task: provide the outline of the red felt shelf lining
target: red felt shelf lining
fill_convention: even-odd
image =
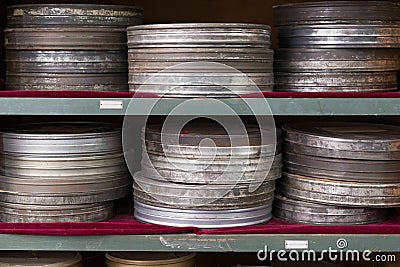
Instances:
[[[275,219],[263,225],[206,230],[189,227],[179,228],[147,224],[139,222],[130,214],[119,214],[108,222],[86,223],[0,223],[0,234],[48,235],[53,236],[92,236],[115,235],[140,235],[163,234],[178,234],[182,233],[209,234],[211,235],[216,234],[224,235],[237,234],[400,234],[400,222],[393,219],[383,223],[369,225],[355,226],[324,226],[302,225],[284,222]]]

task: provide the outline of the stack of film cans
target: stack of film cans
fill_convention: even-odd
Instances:
[[[397,76],[396,72],[400,70],[400,3],[393,1],[325,1],[280,5],[274,7],[274,22],[278,29],[279,48],[275,55],[275,91],[304,92],[364,92],[397,91]]]
[[[284,142],[285,148],[283,177],[278,183],[278,192],[274,206],[274,215],[284,220],[301,223],[336,225],[369,224],[383,221],[393,214],[392,208],[400,206],[400,166],[399,162],[400,158],[399,137],[400,127],[387,125],[356,123],[308,123],[287,125],[283,128],[285,133]]]
[[[6,62],[7,66],[6,83],[6,90],[38,90],[55,91],[59,90],[74,91],[127,91],[127,65],[126,26],[141,24],[143,19],[143,12],[140,8],[124,6],[107,5],[67,4],[31,4],[29,5],[17,5],[8,7],[8,28],[5,32],[6,38]]]
[[[267,140],[265,144],[261,144],[259,127],[247,126],[245,133],[233,130],[229,135],[219,124],[210,122],[192,122],[184,126],[182,132],[174,133],[170,130],[162,131],[162,125],[150,125],[145,128],[143,134],[144,143],[142,165],[141,171],[135,174],[134,179],[135,216],[138,220],[150,223],[175,226],[193,226],[203,228],[216,228],[251,225],[259,224],[270,220],[272,216],[272,204],[275,187],[275,180],[281,177],[282,168],[280,146],[276,146],[275,130],[271,140]]]
[[[123,156],[121,144],[121,130],[106,124],[88,123],[66,123],[25,124],[0,133],[2,143],[0,176],[1,174],[0,188],[2,192],[0,196],[0,220],[7,222],[70,222],[103,221],[113,217],[113,200],[121,198],[129,194],[130,184],[130,176]]]
[[[128,27],[129,89],[135,92],[148,92],[167,97],[234,97],[251,93],[257,93],[261,91],[272,91],[274,79],[273,68],[273,52],[270,48],[270,38],[271,30],[269,26],[249,24],[197,23],[199,24],[160,24]]]

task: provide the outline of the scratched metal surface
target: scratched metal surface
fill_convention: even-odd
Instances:
[[[392,210],[388,209],[356,208],[317,204],[301,200],[301,201],[288,198],[277,193],[274,200],[273,213],[274,216],[282,220],[296,223],[320,225],[354,225],[371,224],[381,222],[387,220]]]
[[[133,25],[141,24],[143,21],[143,11],[141,8],[132,6],[112,5],[78,4],[28,4],[24,5],[13,5],[7,7],[7,18],[9,27],[31,27],[60,26],[71,25],[69,26],[90,27],[94,26],[107,27],[118,27],[122,28]]]
[[[321,1],[319,2],[287,4],[278,5],[273,7],[274,17],[274,24],[280,26],[284,25],[309,24],[335,24],[339,22],[344,23],[350,23],[356,21],[367,24],[371,21],[384,24],[393,22],[394,23],[400,21],[400,3],[393,1]]]

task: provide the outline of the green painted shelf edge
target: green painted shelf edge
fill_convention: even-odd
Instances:
[[[232,108],[237,115],[266,115],[265,108],[268,102],[273,115],[302,116],[365,116],[400,115],[400,100],[395,98],[272,98],[268,99],[223,99],[217,100]],[[127,108],[131,100],[130,98],[103,98],[0,98],[0,115],[116,115],[121,116],[126,114]],[[196,115],[200,112],[205,115],[230,115],[216,105],[215,100],[209,99],[191,99],[190,106],[192,107],[184,115]],[[152,110],[151,115],[167,115],[178,105],[188,100],[182,99],[158,99],[156,104]],[[154,103],[155,99],[147,98],[136,98],[129,108],[131,115],[148,115],[150,108]],[[249,104],[254,109],[250,109]]]
[[[275,250],[285,250],[285,242],[296,240],[308,241],[308,249],[318,252],[331,248],[338,249],[337,245],[337,241],[344,238],[347,243],[347,247],[342,250],[357,250],[361,252],[368,250],[375,252],[400,252],[400,235],[332,235],[310,234],[276,234],[272,235],[264,234],[238,235],[200,235],[188,234],[166,235],[122,235],[100,236],[48,236],[18,235],[2,234],[0,237],[0,250],[27,250],[50,251],[167,251],[173,251],[177,252],[181,251],[206,252],[251,252],[256,253],[268,246],[268,251]]]

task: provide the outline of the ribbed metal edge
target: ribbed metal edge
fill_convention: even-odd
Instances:
[[[144,222],[164,225],[181,227],[186,226],[193,226],[203,228],[216,228],[240,226],[253,225],[260,224],[269,221],[272,217],[271,210],[272,212],[272,204],[250,209],[244,209],[220,211],[208,211],[188,210],[170,209],[154,207],[135,201],[135,217],[139,220]]]

